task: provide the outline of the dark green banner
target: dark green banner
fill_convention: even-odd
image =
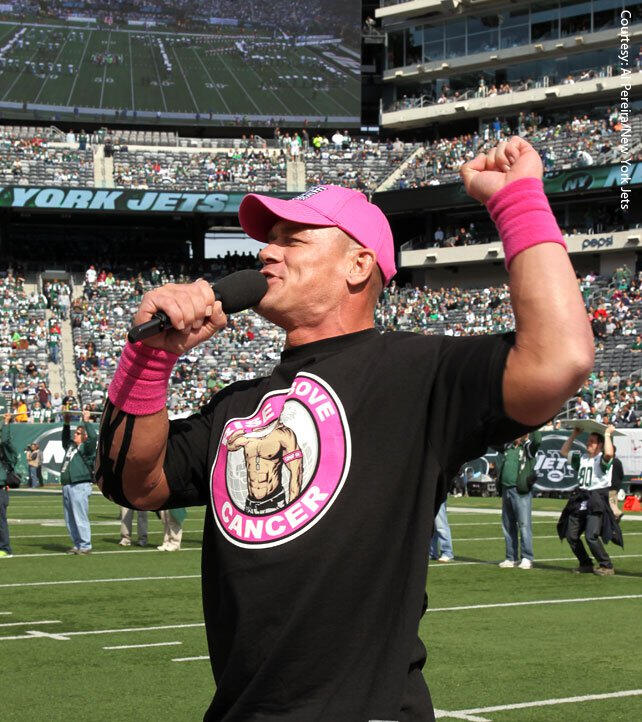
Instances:
[[[535,470],[537,474],[537,481],[534,487],[535,492],[569,492],[576,484],[576,474],[565,458],[560,455],[560,451],[570,432],[566,429],[544,432],[541,446],[537,453]],[[474,475],[487,474],[490,463],[497,460],[499,455],[497,451],[489,449],[486,455],[463,466],[471,467]],[[618,447],[618,455],[624,464],[625,478],[629,478],[633,475],[627,472],[627,468],[635,474],[639,473],[639,468],[636,464],[640,458],[629,458],[627,454],[620,454],[620,444],[625,452],[625,446],[621,436],[615,440]],[[586,435],[581,435],[575,443],[574,449],[585,450]]]
[[[0,186],[0,208],[27,209],[48,211],[82,211],[128,213],[237,214],[244,193],[208,193],[129,189],[62,188],[47,186]],[[561,171],[544,179],[546,194],[592,190],[617,186],[622,183],[623,167],[619,165],[612,165]],[[375,195],[374,200],[385,211],[398,212],[406,208],[414,208],[418,196],[429,195],[432,202],[426,208],[437,202],[441,204],[461,204],[470,201],[462,184],[449,184],[414,190],[391,191]],[[626,168],[627,185],[642,184],[642,161],[630,163]],[[295,197],[296,193],[268,194],[283,198]]]
[[[64,188],[45,186],[0,186],[0,208],[29,209],[60,211],[82,211],[136,213],[236,214],[245,193],[209,193],[122,189],[98,189]],[[293,197],[295,193],[282,193],[280,194],[266,194],[284,198]]]
[[[579,168],[561,171],[553,175],[548,175],[544,180],[546,194],[592,190],[624,185],[629,186],[642,183],[642,162],[638,161],[625,166],[617,165]]]
[[[11,438],[19,457],[19,463],[16,471],[26,484],[28,475],[25,452],[28,444],[38,441],[43,458],[43,477],[46,483],[56,483],[59,478],[64,452],[61,439],[62,424],[21,424],[13,423],[11,427]],[[544,432],[542,444],[537,456],[536,469],[538,478],[535,489],[542,491],[569,491],[575,484],[575,474],[565,459],[560,456],[559,452],[569,434],[567,430]],[[498,457],[497,451],[489,450],[485,456],[472,461],[465,465],[471,467],[474,473],[487,474],[489,463]],[[582,441],[585,437],[580,437],[574,448],[584,448]]]
[[[12,423],[10,427],[10,437],[18,456],[18,464],[15,471],[21,478],[24,484],[28,484],[28,472],[25,451],[27,446],[35,442],[39,444],[42,455],[42,467],[43,479],[45,483],[54,483],[58,482],[65,451],[62,445],[62,424],[42,424]],[[74,427],[74,419],[72,418],[72,430]]]

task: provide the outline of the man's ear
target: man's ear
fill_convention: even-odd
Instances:
[[[366,283],[377,266],[376,261],[376,254],[370,249],[363,247],[352,249],[350,256],[350,263],[348,271],[348,282],[350,286],[358,286]]]

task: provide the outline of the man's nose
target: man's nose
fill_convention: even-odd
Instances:
[[[282,258],[282,250],[276,243],[267,243],[259,252],[258,256],[260,261],[264,264],[279,262]]]

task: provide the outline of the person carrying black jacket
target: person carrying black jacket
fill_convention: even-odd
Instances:
[[[608,425],[603,436],[597,433],[590,433],[585,453],[570,449],[574,440],[581,433],[581,429],[575,428],[563,446],[560,454],[566,457],[577,473],[578,487],[571,496],[559,519],[557,528],[560,539],[566,538],[573,552],[579,560],[579,567],[572,571],[576,573],[594,573],[600,576],[609,576],[615,573],[611,560],[600,539],[605,543],[611,541],[623,547],[622,534],[609,503],[608,491],[611,484],[613,449],[611,438],[614,427]],[[600,566],[595,568],[580,538],[583,532],[590,550]]]

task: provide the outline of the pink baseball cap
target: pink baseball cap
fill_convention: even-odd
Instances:
[[[297,197],[287,200],[256,194],[249,194],[244,197],[239,208],[239,221],[244,231],[251,237],[266,244],[268,233],[277,221],[284,220],[314,226],[326,227],[335,226],[342,230],[363,246],[374,251],[386,285],[396,273],[394,243],[389,223],[380,208],[369,202],[364,194],[355,190],[334,185],[322,185],[311,188]]]

